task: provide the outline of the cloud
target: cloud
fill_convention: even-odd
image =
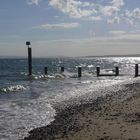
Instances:
[[[139,43],[140,45],[140,39],[139,41],[140,36],[140,32],[139,31],[135,31],[131,32],[132,31],[127,32],[122,30],[113,30],[108,33],[112,36],[110,36],[105,38],[105,37],[102,39],[106,40],[110,40],[118,42],[122,42],[125,43],[123,42],[128,43]]]
[[[116,7],[120,8],[118,7],[124,6],[124,0],[112,0],[111,4],[112,2],[112,6]]]
[[[108,19],[107,18],[107,23],[111,24],[118,23],[119,24],[121,19],[119,18],[121,17],[116,16],[115,17]]]
[[[109,32],[109,34],[117,36],[115,35],[119,36],[117,35],[122,35],[126,34],[126,32],[122,30],[113,30]]]
[[[94,21],[101,21],[103,19],[99,16],[92,16],[88,18],[87,19],[87,20]]]
[[[30,5],[39,5],[39,2],[42,0],[27,0],[27,4]]]
[[[100,21],[105,20],[107,23],[112,24],[126,23],[132,25],[136,24],[136,21],[140,20],[140,8],[136,8],[131,10],[126,9],[125,4],[128,2],[124,0],[102,0],[102,3],[101,1],[79,0],[49,0],[48,2],[49,6],[56,9],[65,15],[71,18],[84,20],[95,21]],[[33,4],[38,5],[41,0],[27,0],[28,4],[33,5]]]
[[[134,20],[130,18],[127,18],[126,16],[125,20],[127,24],[128,22],[128,24],[133,26],[134,24]]]
[[[59,23],[57,24],[45,24],[33,27],[33,28],[38,29],[68,29],[77,28],[81,25],[78,23]]]
[[[126,10],[126,13],[125,13],[127,17],[131,18],[140,19],[140,9],[139,8],[135,8],[134,10],[133,8],[133,11]]]
[[[101,9],[102,13],[106,16],[112,16],[113,15],[120,10],[118,7],[110,6],[103,6],[105,7],[101,7]]]
[[[116,16],[121,9],[122,6],[124,6],[124,0],[113,0],[110,2],[107,3],[109,4],[104,5],[101,3],[94,2],[88,1],[74,0],[66,0],[68,1],[62,0],[50,0],[49,5],[56,9],[57,9],[66,15],[67,15],[72,18],[76,18],[94,21],[98,21],[104,19],[104,15],[106,17],[111,17],[115,15]],[[111,22],[114,23],[116,22]],[[116,23],[118,23],[117,21]]]
[[[104,14],[106,16],[113,16],[117,14],[118,14],[118,13],[121,9],[123,5],[124,7],[124,0],[112,0],[110,3],[110,5],[104,5],[106,6],[102,5],[101,4],[101,9],[100,7],[102,14]]]
[[[124,17],[125,21],[129,24],[133,26],[137,24],[138,23],[139,25],[140,15],[140,8],[136,8],[132,10],[125,10]]]
[[[140,34],[136,34],[126,33],[119,36],[101,37],[94,37],[94,39],[85,39],[87,38],[81,39],[71,39],[53,40],[40,40],[35,43],[37,47],[33,50],[35,50],[35,55],[46,56],[52,55],[56,56],[60,55],[61,56],[91,56],[96,55],[115,54],[137,54],[138,51],[139,53],[140,39],[139,41],[140,35]],[[41,46],[43,48],[41,49],[40,48]],[[48,46],[46,49],[46,45]],[[42,50],[43,50],[43,52],[41,51]]]
[[[62,0],[50,0],[49,5],[59,10],[63,13],[71,17],[76,18],[81,18],[90,16],[98,11],[94,10],[96,9],[91,8],[90,3],[88,2],[83,2],[75,0],[66,0],[68,1]]]

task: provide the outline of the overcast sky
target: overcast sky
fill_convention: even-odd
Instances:
[[[35,57],[60,56],[76,56],[101,55],[124,54],[140,54],[140,0],[0,0],[0,56],[27,56],[27,48],[25,42],[29,40],[33,49],[33,54]]]

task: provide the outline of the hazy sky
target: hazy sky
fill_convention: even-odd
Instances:
[[[80,56],[95,55],[118,54],[140,54],[140,0],[0,0],[0,56],[27,56],[27,48],[25,44],[26,41],[30,40],[32,45],[33,51],[33,55],[38,57],[45,56]]]

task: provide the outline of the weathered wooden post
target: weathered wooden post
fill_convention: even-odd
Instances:
[[[101,76],[100,75],[100,67],[96,67],[97,77]]]
[[[28,48],[28,74],[29,76],[32,75],[32,48],[30,47],[31,43],[28,41],[27,40],[26,44]]]
[[[119,76],[119,67],[115,67],[116,76]]]
[[[82,71],[81,73],[82,69],[81,67],[78,67],[78,77],[79,79],[82,75]]]
[[[65,72],[64,71],[64,67],[61,67],[61,73]]]
[[[135,64],[135,77],[138,77],[139,73],[138,75],[138,64]]]
[[[46,66],[44,69],[44,74],[47,75],[48,73],[48,68]]]

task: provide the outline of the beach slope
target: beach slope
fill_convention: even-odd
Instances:
[[[56,117],[54,122],[51,123],[51,125],[44,127],[35,129],[31,131],[30,130],[30,135],[28,138],[24,138],[24,140],[78,140],[139,140],[140,138],[140,94],[137,93],[124,101],[111,101],[109,100],[103,103],[99,104],[90,104],[82,105],[70,108],[68,108],[64,111],[60,112]]]

